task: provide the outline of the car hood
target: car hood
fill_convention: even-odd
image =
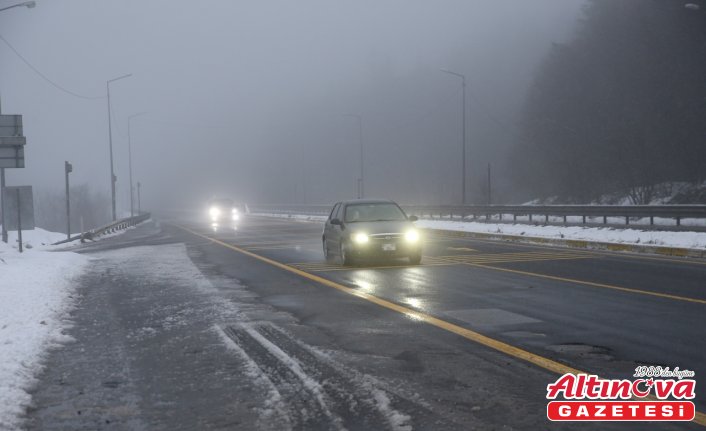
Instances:
[[[362,232],[371,235],[386,233],[397,233],[401,234],[414,227],[413,223],[409,221],[386,221],[382,222],[360,222],[346,223],[346,233]]]

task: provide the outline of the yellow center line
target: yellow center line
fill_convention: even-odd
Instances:
[[[309,273],[288,265],[251,252],[219,240],[202,234],[182,226],[174,225],[199,237],[207,239],[222,246],[310,280],[360,298],[390,310],[397,312],[415,320],[424,322],[505,354],[525,361],[551,372],[562,375],[567,373],[578,374],[590,374],[586,372],[495,339],[424,313],[338,283],[328,279]],[[697,411],[693,422],[706,426],[706,414]],[[480,267],[486,267],[483,265],[476,265]],[[495,269],[491,267],[486,268]]]
[[[466,265],[493,270],[518,274],[548,279],[558,281],[585,285],[594,287],[626,292],[631,293],[658,297],[682,301],[702,304],[706,304],[706,300],[650,291],[632,288],[623,287],[600,283],[567,278],[563,277],[512,269],[490,266],[486,264],[467,262],[462,262]]]

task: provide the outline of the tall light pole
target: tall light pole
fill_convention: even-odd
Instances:
[[[133,178],[131,146],[131,120],[136,117],[146,114],[146,112],[142,112],[140,113],[134,114],[128,117],[128,145],[129,167],[129,172],[130,194],[130,209],[131,217],[135,216],[134,215],[134,208],[133,185]]]
[[[5,172],[5,168],[0,168],[0,232],[0,239],[7,244],[8,240],[6,225],[4,219],[4,213],[5,209],[4,204]],[[2,8],[0,8],[0,12],[17,7],[21,7],[34,8],[36,5],[35,1],[26,1],[17,4]]]
[[[0,12],[13,8],[18,7],[22,7],[33,8],[37,5],[35,1],[26,1],[17,4],[2,8],[0,8]]]
[[[466,204],[466,155],[466,84],[466,79],[465,75],[441,68],[442,72],[456,76],[461,78],[462,86],[462,157],[462,204]]]
[[[364,152],[362,132],[362,117],[357,114],[345,114],[342,116],[348,117],[352,117],[357,119],[358,127],[358,135],[360,155],[360,175],[358,181],[358,198],[361,199],[364,197]]]
[[[138,180],[137,185],[137,196],[138,210],[138,214],[141,214],[141,184]]]
[[[132,74],[128,74],[106,81],[107,94],[109,137],[110,168],[110,172],[112,207],[112,220],[114,221],[117,219],[116,214],[116,181],[117,179],[114,173],[113,155],[112,136],[112,118],[110,96],[110,83],[132,76]]]

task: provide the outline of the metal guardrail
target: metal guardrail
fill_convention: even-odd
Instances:
[[[67,239],[55,243],[52,245],[58,245],[63,244],[77,240],[80,240],[82,243],[88,240],[92,240],[102,235],[114,232],[134,226],[142,222],[147,220],[151,217],[151,213],[144,213],[139,215],[122,219],[92,230],[79,234]]]
[[[682,219],[701,219],[706,220],[706,205],[628,205],[624,206],[616,205],[471,205],[459,206],[445,205],[439,206],[417,205],[402,205],[403,209],[410,215],[415,215],[421,218],[455,218],[470,219],[475,221],[490,220],[511,221],[518,222],[518,217],[527,217],[530,223],[543,221],[547,223],[551,217],[561,217],[564,224],[569,224],[567,217],[581,217],[581,224],[596,224],[586,222],[596,218],[601,220],[603,224],[608,224],[610,218],[620,218],[624,220],[624,224],[629,225],[632,220],[649,219],[650,225],[654,225],[655,218],[671,219],[675,220],[675,226],[681,226]],[[250,205],[251,212],[264,212],[281,214],[327,215],[333,205]]]

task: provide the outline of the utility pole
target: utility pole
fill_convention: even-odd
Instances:
[[[130,194],[130,209],[131,217],[135,216],[134,215],[134,197],[133,193],[134,189],[133,182],[132,156],[131,147],[131,122],[133,118],[146,114],[146,112],[140,112],[142,113],[135,114],[128,117],[128,144],[129,166],[129,172]]]
[[[364,197],[364,148],[363,144],[362,123],[362,116],[355,114],[345,114],[344,116],[356,118],[358,125],[359,156],[360,160],[359,162],[360,174],[357,183],[358,198],[361,199]]]
[[[113,221],[117,220],[116,213],[116,183],[117,179],[114,173],[113,153],[112,136],[112,118],[110,98],[110,83],[122,79],[132,76],[130,73],[122,76],[106,81],[107,95],[109,140],[110,168],[111,193],[112,205],[112,217]]]
[[[487,168],[487,187],[488,205],[492,205],[491,185],[491,165],[492,164],[488,163]]]
[[[69,175],[72,171],[72,164],[65,160],[65,177],[66,199],[66,209],[67,231],[67,239],[70,239],[71,235],[70,210],[70,196],[69,179]]]
[[[138,215],[141,214],[141,198],[140,196],[141,184],[138,180],[137,185],[137,207]]]
[[[133,193],[134,187],[133,187],[132,164],[131,140],[130,126],[132,117],[128,117],[128,145],[129,167],[129,174],[130,196],[130,216],[133,217],[134,215],[134,200]]]
[[[466,79],[465,75],[441,68],[441,71],[461,78],[462,88],[462,122],[462,159],[461,157],[462,165],[462,204],[466,205],[466,177],[467,179],[466,170],[466,96]]]

